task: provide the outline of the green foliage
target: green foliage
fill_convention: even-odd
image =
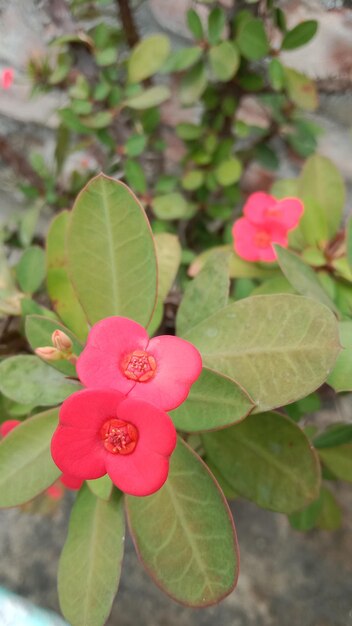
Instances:
[[[22,291],[28,294],[31,294],[37,291],[40,287],[46,275],[45,258],[45,254],[43,250],[37,246],[29,246],[22,255],[16,269],[18,283]]]
[[[153,75],[162,66],[168,55],[170,50],[170,44],[168,38],[163,35],[154,35],[146,38],[139,42],[133,50],[128,62],[128,75],[130,82],[137,83]]]
[[[299,24],[292,29],[286,32],[281,45],[281,49],[286,50],[291,50],[306,45],[315,35],[318,29],[318,25],[317,21],[313,20],[307,20]]]
[[[109,614],[119,581],[124,547],[124,520],[121,494],[114,492],[110,500],[106,501],[96,497],[92,494],[87,486],[83,486],[73,507],[67,539],[60,558],[58,576],[58,587],[60,604],[64,616],[72,626],[103,626]]]
[[[38,347],[52,346],[52,335],[55,330],[60,330],[66,334],[71,340],[73,344],[73,353],[78,356],[81,352],[83,348],[82,344],[72,332],[64,326],[58,322],[49,318],[38,315],[27,315],[25,322],[25,330],[27,339],[33,351]],[[49,361],[48,364],[67,376],[75,377],[76,373],[75,366],[67,360],[60,360],[56,361]]]
[[[60,471],[53,462],[50,452],[50,441],[58,422],[58,413],[56,409],[51,409],[28,419],[23,424],[19,425],[0,442],[0,461],[1,465],[0,482],[0,507],[11,507],[20,505],[34,498],[52,484],[60,476]]]
[[[257,18],[249,18],[242,22],[239,28],[236,41],[243,56],[247,59],[252,61],[256,61],[266,56],[269,51],[269,42],[262,19]]]
[[[230,593],[236,584],[238,572],[237,544],[230,512],[222,495],[211,475],[199,458],[180,440],[171,460],[169,477],[165,485],[155,494],[147,498],[126,497],[126,502],[131,531],[139,555],[143,563],[161,588],[178,601],[191,606],[199,607],[217,603],[222,598]]]
[[[320,485],[320,474],[318,460],[305,436],[298,426],[283,416],[276,413],[267,413],[258,415],[250,415],[241,423],[224,430],[202,436],[207,457],[237,494],[252,500],[262,507],[281,512],[290,513],[299,509],[318,497]]]

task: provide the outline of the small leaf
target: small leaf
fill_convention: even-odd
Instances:
[[[217,180],[220,185],[226,187],[232,185],[237,182],[240,178],[242,173],[242,164],[240,160],[235,157],[231,157],[224,161],[222,161],[215,171],[215,175]]]
[[[155,241],[159,272],[158,275],[158,295],[163,303],[173,284],[177,274],[181,260],[181,248],[178,237],[169,233],[159,233],[154,236]]]
[[[250,395],[260,410],[266,410],[287,404],[307,395],[323,383],[334,364],[340,349],[339,344],[337,322],[332,312],[317,301],[298,296],[286,294],[255,296],[231,304],[212,315],[186,333],[184,337],[195,345],[201,352],[204,365],[236,380]]]
[[[140,163],[136,160],[128,159],[125,163],[125,178],[129,186],[134,189],[135,193],[140,194],[146,193],[147,189],[147,183],[145,174],[143,169]]]
[[[352,443],[344,444],[335,447],[319,449],[319,455],[325,466],[338,478],[345,481],[352,482]]]
[[[147,498],[126,497],[127,510],[132,535],[141,560],[161,588],[177,601],[195,607],[207,606],[218,602],[232,591],[237,581],[238,567],[237,544],[230,512],[226,503],[212,476],[196,454],[180,439],[178,445],[170,461],[170,472],[167,482],[157,493]]]
[[[304,263],[297,255],[278,245],[274,244],[278,262],[284,274],[297,292],[307,297],[314,298],[332,310],[334,313],[339,313],[334,303],[329,297],[321,285],[313,269]]]
[[[278,59],[275,58],[270,61],[268,68],[268,74],[270,82],[274,90],[280,91],[283,89],[285,77],[284,70],[282,65]]]
[[[63,211],[57,215],[51,223],[47,237],[46,247],[47,255],[47,289],[55,310],[64,322],[77,336],[80,340],[85,340],[88,330],[88,326],[86,317],[75,293],[70,279],[68,273],[68,267],[66,249],[66,238],[69,222],[70,215],[68,211]]]
[[[104,500],[108,501],[110,498],[114,487],[112,482],[107,474],[100,478],[92,480],[86,480],[87,484],[91,492],[97,497]]]
[[[141,155],[146,147],[147,143],[147,136],[143,135],[136,134],[129,137],[124,146],[126,153],[129,157],[135,157]]]
[[[236,47],[230,41],[224,41],[210,49],[209,54],[210,65],[215,76],[219,80],[225,82],[229,81],[235,74],[239,68],[240,58]]]
[[[239,29],[236,41],[242,54],[246,59],[254,61],[262,58],[268,54],[269,50],[269,43],[262,19],[254,18],[243,21]]]
[[[352,424],[344,424],[333,424],[329,426],[326,430],[315,438],[313,442],[315,447],[320,450],[321,449],[335,447],[343,444],[352,442]]]
[[[191,170],[184,175],[182,179],[182,184],[183,188],[189,191],[193,191],[201,187],[204,182],[205,175],[202,170]]]
[[[53,462],[50,451],[50,442],[58,423],[58,409],[51,409],[27,419],[7,435],[0,443],[0,464],[1,468],[0,481],[0,507],[11,507],[20,505],[34,498],[52,484],[60,476],[60,471]]]
[[[348,220],[346,228],[346,233],[347,253],[347,257],[349,266],[352,270],[352,218],[351,216]]]
[[[337,359],[334,369],[331,372],[327,381],[329,385],[333,387],[337,392],[352,391],[352,320],[340,321],[339,328],[340,341],[343,348]]]
[[[192,47],[183,48],[172,53],[168,58],[162,68],[162,73],[176,72],[183,71],[188,69],[198,62],[201,57],[203,53],[202,47],[197,46]]]
[[[209,369],[203,368],[201,375],[192,386],[188,397],[180,407],[172,411],[170,415],[177,429],[187,432],[199,432],[223,428],[241,420],[248,415],[253,408],[254,404],[242,388],[233,380]]]
[[[192,329],[192,328],[217,311],[225,306],[228,302],[230,282],[228,267],[228,254],[220,252],[211,256],[206,264],[193,281],[188,284],[177,314],[176,325],[178,334],[182,336]]]
[[[0,364],[0,391],[7,397],[17,402],[24,404],[30,404],[34,406],[48,406],[58,404],[70,395],[80,389],[76,382],[67,380],[63,375],[52,368],[35,356],[27,355],[18,355],[3,360]]]
[[[25,250],[21,257],[16,269],[17,280],[22,291],[26,293],[31,294],[37,291],[41,285],[46,275],[45,256],[43,249],[37,246],[31,246]]]
[[[123,512],[123,502],[120,494],[115,492],[112,498],[108,501],[97,498],[92,494],[87,486],[83,486],[72,509],[71,517],[67,539],[60,558],[58,574],[58,589],[61,609],[64,616],[72,626],[103,626],[110,612],[113,600],[117,590],[120,577],[124,546],[124,536],[125,532]]]
[[[180,88],[180,94],[179,92],[181,103],[185,106],[190,106],[198,102],[204,91],[207,85],[207,77],[204,63],[200,61],[182,77]]]
[[[165,61],[170,51],[170,43],[168,37],[159,34],[150,36],[140,41],[134,48],[128,62],[128,77],[130,82],[137,83],[142,81],[156,73],[161,67]]]
[[[132,97],[125,101],[125,105],[133,109],[138,110],[143,110],[151,108],[159,105],[165,101],[170,98],[171,94],[169,88],[163,85],[159,85],[157,86],[151,87]]]
[[[220,40],[224,30],[226,23],[226,15],[223,9],[219,7],[214,7],[211,11],[208,17],[208,39],[211,45],[216,45]]]
[[[190,30],[194,36],[197,40],[201,40],[204,36],[204,34],[202,24],[199,16],[197,12],[193,9],[189,9],[186,14],[187,20],[187,24]]]
[[[90,182],[79,195],[72,210],[67,246],[69,271],[76,291],[89,320],[93,324],[103,318],[113,315],[119,315],[131,318],[142,324],[147,324],[153,311],[156,298],[156,261],[154,245],[149,224],[143,209],[131,191],[122,183],[100,174]]]
[[[306,45],[315,35],[317,31],[318,27],[318,22],[315,20],[306,20],[296,26],[291,30],[286,33],[283,39],[281,46],[281,50],[291,50]]]
[[[291,525],[295,530],[302,531],[307,531],[313,529],[317,525],[317,521],[322,510],[323,504],[323,500],[320,494],[318,499],[309,504],[308,506],[300,511],[294,513],[289,516],[289,520]]]
[[[336,530],[341,526],[342,518],[342,513],[341,509],[331,491],[324,486],[321,491],[321,495],[322,505],[320,513],[317,520],[317,527],[323,530],[331,531]]]
[[[204,435],[202,437],[207,456],[232,487],[239,495],[254,501],[261,507],[280,512],[291,513],[305,506],[319,496],[320,482],[319,463],[306,437],[299,427],[287,418],[277,413],[265,413],[258,415],[250,415],[243,421],[228,429]]]
[[[307,111],[315,111],[318,106],[318,96],[315,83],[305,75],[291,68],[284,67],[285,78],[287,91],[289,97],[295,105]]]
[[[28,315],[25,322],[26,337],[33,351],[38,347],[51,346],[52,342],[51,338],[54,331],[58,329],[67,334],[73,342],[73,353],[78,356],[81,353],[83,346],[72,332],[64,326],[58,322],[49,318],[38,315]],[[76,377],[76,369],[74,365],[65,360],[51,361],[48,364],[67,376]]]
[[[191,216],[192,210],[186,200],[181,194],[176,192],[154,197],[152,204],[155,215],[160,219],[170,220],[187,218]]]
[[[186,141],[191,141],[200,138],[203,132],[203,128],[194,124],[190,123],[179,123],[176,128],[176,134],[182,139]]]

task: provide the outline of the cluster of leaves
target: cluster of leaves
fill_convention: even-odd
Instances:
[[[59,565],[59,594],[63,613],[71,624],[103,624],[110,610],[120,574],[124,536],[123,503],[127,511],[130,529],[140,558],[159,585],[176,600],[197,607],[217,602],[234,588],[238,573],[237,543],[230,511],[218,483],[228,498],[241,496],[265,508],[287,514],[296,528],[335,528],[341,514],[333,496],[321,482],[321,462],[325,478],[351,480],[351,425],[335,425],[320,433],[308,428],[305,433],[297,422],[274,409],[289,404],[296,420],[310,395],[330,376],[336,376],[347,351],[340,354],[337,318],[313,288],[308,297],[285,292],[261,295],[233,301],[229,252],[213,250],[200,272],[188,286],[176,317],[176,333],[192,342],[202,353],[204,369],[183,405],[169,413],[180,435],[178,445],[171,459],[169,479],[159,492],[147,498],[123,497],[105,478],[86,482],[74,503],[68,536]],[[93,179],[79,195],[71,212],[63,211],[53,220],[47,237],[46,280],[55,315],[43,308],[42,315],[26,315],[25,334],[32,349],[49,344],[53,329],[61,329],[72,339],[76,355],[82,350],[89,325],[109,315],[127,316],[146,326],[151,334],[158,331],[162,309],[180,266],[181,248],[176,236],[166,232],[153,236],[143,209],[125,185],[101,175]],[[57,424],[58,412],[56,405],[78,389],[74,365],[66,360],[47,363],[32,355],[16,355],[0,362],[0,392],[25,420],[0,443],[0,506],[16,506],[34,498],[58,478],[59,472],[50,456],[50,441]]]

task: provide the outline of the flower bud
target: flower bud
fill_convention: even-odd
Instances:
[[[46,346],[44,347],[40,347],[36,349],[35,350],[35,354],[41,358],[47,361],[54,361],[61,360],[63,357],[62,353],[54,347],[50,346]]]
[[[58,329],[57,329],[53,332],[52,337],[52,341],[53,345],[57,350],[65,352],[71,352],[72,350],[73,345],[71,340],[66,333]]]

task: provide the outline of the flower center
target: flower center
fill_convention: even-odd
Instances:
[[[105,422],[102,427],[100,433],[105,449],[113,454],[127,455],[132,453],[137,445],[139,434],[137,428],[132,424],[119,419],[112,418]]]
[[[146,382],[154,377],[156,370],[156,362],[153,356],[142,350],[136,350],[124,358],[122,362],[122,371],[126,377],[132,380],[140,382]]]
[[[260,248],[265,248],[269,246],[271,242],[271,237],[269,233],[265,231],[258,231],[255,235],[254,237],[255,245]]]
[[[282,215],[282,209],[278,208],[275,206],[272,207],[267,209],[266,208],[265,215],[267,217],[273,217],[280,218]]]

